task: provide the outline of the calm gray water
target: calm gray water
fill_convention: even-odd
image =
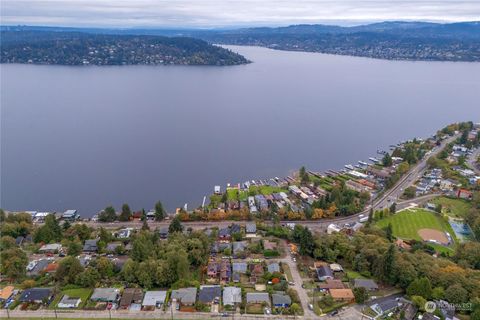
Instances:
[[[125,67],[80,67],[9,65],[1,65],[1,207],[13,210],[62,210],[74,208],[86,217],[111,204],[118,208],[126,201],[133,209],[150,208],[160,198],[170,210],[187,202],[191,208],[200,204],[204,195],[212,192],[214,185],[285,175],[303,165],[313,170],[339,168],[376,154],[377,148],[416,136],[428,136],[447,123],[463,120],[480,121],[480,63],[400,62],[296,52],[285,52],[253,47],[232,47],[255,63],[232,67],[133,66]]]

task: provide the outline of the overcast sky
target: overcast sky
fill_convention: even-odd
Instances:
[[[62,26],[144,27],[216,27],[269,25],[273,26],[303,23],[325,23],[346,25],[389,20],[414,20],[448,22],[467,21],[480,21],[480,0],[340,0],[224,0],[1,0],[1,24],[7,25],[18,24]]]

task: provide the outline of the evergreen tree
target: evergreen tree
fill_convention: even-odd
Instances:
[[[158,201],[155,205],[155,219],[156,221],[160,221],[164,219],[166,215],[166,212],[161,201]]]
[[[396,252],[395,245],[391,244],[388,249],[384,256],[383,263],[383,278],[387,283],[394,284],[395,282],[395,256]]]
[[[122,205],[122,209],[118,219],[120,220],[118,221],[129,221],[132,215],[131,209],[130,209],[129,205],[125,203],[125,204]]]
[[[391,242],[392,242],[394,238],[393,235],[393,228],[391,223],[389,223],[385,229],[387,239]]]
[[[180,218],[177,216],[175,216],[175,217],[172,221],[169,226],[169,233],[181,232],[183,231],[183,227],[181,223]]]

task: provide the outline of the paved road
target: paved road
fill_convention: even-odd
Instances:
[[[471,166],[472,170],[474,170],[477,175],[480,175],[480,164],[477,163],[477,159],[479,158],[480,154],[480,147],[478,148],[476,148],[471,155],[467,158],[467,162],[470,168]]]

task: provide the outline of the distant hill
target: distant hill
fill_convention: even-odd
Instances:
[[[225,44],[266,46],[273,49],[317,52],[333,54],[349,55],[385,59],[410,60],[468,61],[480,61],[480,22],[471,22],[444,24],[417,22],[383,22],[367,25],[348,27],[321,25],[295,25],[286,27],[270,28],[251,28],[225,31],[192,33],[190,35],[204,39],[211,42]]]
[[[303,51],[397,60],[456,61],[480,61],[480,22],[466,22],[445,24],[421,22],[390,21],[357,26],[347,27],[317,24],[311,25],[295,25],[284,27],[269,27],[230,29],[212,29],[208,30],[196,29],[115,29],[47,27],[32,27],[28,26],[14,27],[1,27],[2,34],[11,32],[15,30],[25,32],[44,32],[50,34],[94,34],[96,38],[101,35],[144,36],[163,36],[174,37],[169,41],[180,42],[179,37],[190,37],[204,40],[209,43],[235,45],[250,45],[261,46],[280,50]],[[232,64],[245,63],[246,59],[230,52],[226,53],[215,47],[216,51],[204,43],[192,46],[203,52],[208,51],[210,59],[201,59],[208,64]],[[217,53],[226,56],[217,60]],[[184,42],[183,46],[193,47]],[[2,48],[5,41],[2,36]],[[186,61],[181,59],[176,62]],[[2,52],[2,63],[4,58]]]
[[[166,64],[199,65],[236,65],[250,62],[242,56],[229,50],[210,44],[202,40],[186,37],[168,37],[156,35],[148,35],[110,34],[99,32],[79,32],[79,29],[65,31],[46,28],[42,30],[28,27],[1,27],[1,63],[22,63],[72,65],[128,65],[147,64],[151,65]]]

